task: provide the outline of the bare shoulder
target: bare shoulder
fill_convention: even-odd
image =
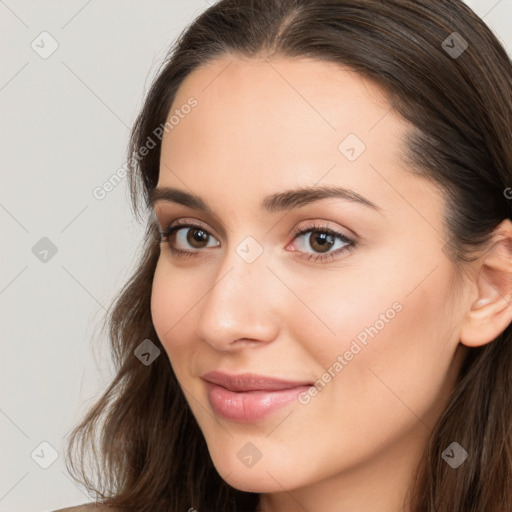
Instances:
[[[89,503],[67,508],[56,510],[52,512],[113,512],[113,509],[104,505],[99,504],[95,503]]]

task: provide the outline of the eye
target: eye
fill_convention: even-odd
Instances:
[[[341,233],[329,227],[320,225],[313,223],[312,225],[304,226],[294,231],[293,236],[293,241],[299,240],[299,251],[304,252],[307,256],[300,256],[308,260],[324,262],[332,260],[335,256],[343,252],[353,249],[356,245],[355,241]],[[312,248],[313,252],[307,250],[308,246]],[[338,246],[335,250],[331,251],[335,247],[338,241]]]
[[[343,234],[329,227],[313,223],[295,230],[292,242],[299,241],[299,249],[292,250],[292,252],[302,252],[301,257],[309,260],[324,262],[331,260],[340,253],[351,250],[356,246],[355,241]],[[161,243],[167,241],[172,252],[175,257],[189,257],[198,255],[206,248],[219,246],[220,244],[206,229],[199,225],[178,220],[161,232]],[[308,251],[308,246],[312,248],[312,252]]]
[[[220,245],[219,242],[210,244],[211,239],[216,240],[208,231],[199,225],[180,221],[179,220],[165,230],[161,231],[161,243],[167,241],[172,252],[177,256],[191,256],[205,248]]]

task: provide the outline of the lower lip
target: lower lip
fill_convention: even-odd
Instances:
[[[253,422],[262,419],[273,412],[294,401],[300,393],[308,390],[311,386],[306,385],[288,389],[276,391],[263,391],[232,392],[223,387],[206,381],[207,390],[209,401],[213,409],[220,415],[229,420],[245,423]]]

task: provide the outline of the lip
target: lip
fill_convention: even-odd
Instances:
[[[294,388],[302,386],[309,386],[314,384],[307,381],[295,381],[278,379],[252,373],[234,374],[229,374],[219,371],[212,371],[204,374],[200,377],[205,380],[223,387],[231,391],[237,392],[256,391],[277,391]]]
[[[213,371],[200,376],[205,380],[207,393],[210,404],[216,413],[227,419],[243,423],[250,423],[264,418],[273,412],[295,401],[299,394],[308,389],[313,383],[302,381],[287,381],[250,373],[232,375],[217,371]]]

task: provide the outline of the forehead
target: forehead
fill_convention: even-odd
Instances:
[[[202,122],[208,123],[217,119],[224,122],[223,130],[229,129],[228,121],[234,131],[256,132],[260,129],[259,138],[275,136],[285,126],[288,133],[305,138],[313,133],[318,133],[318,138],[326,134],[341,136],[347,129],[360,133],[363,138],[390,109],[385,93],[375,84],[349,69],[334,63],[303,58],[299,59],[274,58],[270,60],[224,57],[203,65],[187,76],[179,89],[169,115],[192,96],[198,99],[199,104],[193,116]]]
[[[355,190],[383,208],[403,196],[414,195],[419,188],[426,197],[424,180],[407,172],[407,164],[400,158],[405,145],[403,137],[410,125],[392,109],[383,90],[371,81],[336,63],[306,59],[273,58],[269,60],[225,57],[202,66],[187,76],[179,89],[169,113],[169,119],[194,97],[198,104],[192,109],[184,109],[177,124],[163,136],[159,186],[187,186],[200,196],[207,197],[214,191],[220,202],[229,200],[228,193],[222,197],[222,187],[229,183],[230,192],[247,200],[245,204],[282,189],[315,185],[341,185]]]

